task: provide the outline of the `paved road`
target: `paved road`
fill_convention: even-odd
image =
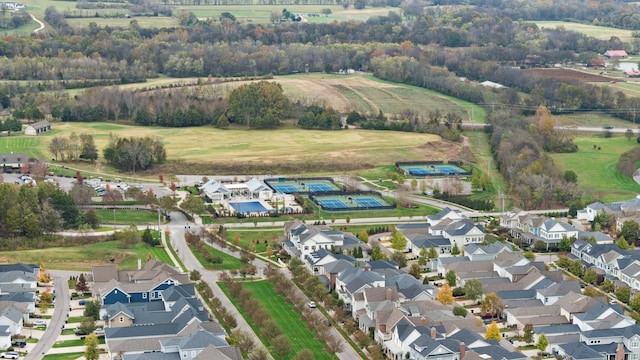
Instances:
[[[253,337],[256,344],[262,344],[259,338],[226,296],[217,284],[219,272],[211,271],[204,268],[189,249],[184,238],[185,230],[186,226],[194,225],[189,223],[182,213],[178,212],[171,212],[170,239],[172,245],[185,266],[190,270],[198,270],[202,276],[202,280],[209,284],[215,296],[220,299],[221,303],[235,318],[239,329],[249,334]]]
[[[42,359],[43,354],[47,353],[52,347],[60,334],[60,330],[66,319],[70,303],[70,295],[67,280],[69,276],[76,273],[64,271],[50,271],[53,279],[56,296],[54,313],[44,334],[29,354],[25,358],[25,360],[35,360]]]

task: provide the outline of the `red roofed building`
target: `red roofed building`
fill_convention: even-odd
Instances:
[[[610,58],[625,58],[629,56],[625,50],[609,50],[604,53],[604,54],[605,57]]]

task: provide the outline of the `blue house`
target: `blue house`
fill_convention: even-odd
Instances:
[[[155,260],[151,260],[138,270],[132,271],[117,271],[114,266],[102,266],[94,267],[92,271],[95,284],[93,288],[94,292],[103,305],[108,305],[118,303],[133,303],[161,301],[163,291],[175,285],[188,284],[189,282],[188,275],[179,271],[164,263]]]

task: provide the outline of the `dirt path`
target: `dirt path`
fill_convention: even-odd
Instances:
[[[41,21],[36,18],[33,14],[29,14],[33,20],[39,24],[39,27],[33,31],[33,33],[37,33],[45,28],[45,24]]]

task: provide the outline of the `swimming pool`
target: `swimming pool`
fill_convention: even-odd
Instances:
[[[247,213],[262,212],[266,212],[267,210],[260,202],[256,201],[251,201],[249,202],[230,202],[230,206],[234,208],[238,213]]]

